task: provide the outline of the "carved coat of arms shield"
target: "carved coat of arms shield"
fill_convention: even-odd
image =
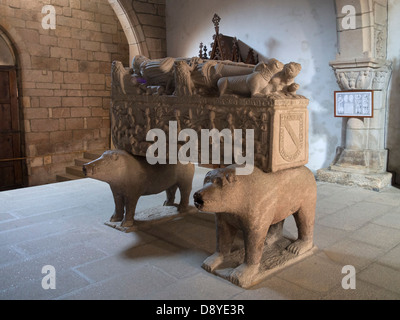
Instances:
[[[298,113],[291,113],[289,114],[281,114],[280,117],[279,145],[279,151],[282,158],[288,162],[296,161],[304,149],[304,114]]]

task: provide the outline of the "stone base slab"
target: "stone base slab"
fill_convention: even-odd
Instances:
[[[317,171],[317,180],[325,182],[334,183],[351,186],[358,186],[370,190],[379,191],[386,187],[390,186],[392,181],[392,174],[388,172],[372,174],[363,174],[352,172],[338,171],[332,170],[329,168],[325,168]]]
[[[233,270],[241,264],[244,260],[245,252],[244,247],[238,248],[231,253],[217,270],[212,273],[243,288],[247,289],[266,279],[268,277],[283,269],[312,255],[318,251],[318,247],[314,246],[306,252],[300,255],[294,254],[286,250],[286,246],[295,241],[282,236],[279,240],[269,245],[265,245],[258,274],[252,279],[250,283],[243,284],[232,281],[230,276]]]
[[[130,227],[125,227],[121,226],[121,222],[114,222],[106,221],[105,225],[112,227],[120,231],[128,233],[131,232],[148,229],[156,224],[163,223],[172,220],[184,217],[185,215],[198,213],[198,210],[193,206],[189,206],[188,210],[182,212],[178,212],[177,205],[175,206],[158,206],[143,210],[135,213],[135,224]]]

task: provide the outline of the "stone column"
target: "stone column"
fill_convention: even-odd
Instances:
[[[387,110],[386,100],[388,85],[391,74],[391,62],[386,60],[387,18],[387,0],[366,0],[352,1],[356,13],[355,28],[346,29],[342,22],[348,13],[342,13],[342,8],[346,3],[342,0],[337,0],[336,5],[338,16],[338,53],[335,61],[330,63],[335,73],[340,90],[373,90],[374,98],[373,118],[356,117],[352,118],[343,118],[342,125],[342,139],[341,146],[337,147],[336,155],[331,165],[327,168],[316,171],[318,180],[349,185],[357,185],[368,189],[379,190],[391,184],[391,174],[387,172],[387,151],[385,147],[386,118]]]

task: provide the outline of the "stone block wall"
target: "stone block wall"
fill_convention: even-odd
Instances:
[[[131,1],[132,8],[137,16],[138,24],[143,28],[143,34],[145,38],[148,52],[147,56],[153,59],[166,57],[166,29],[165,6],[165,0],[143,0],[141,1]]]
[[[0,26],[6,31],[14,45],[18,62],[17,71],[19,82],[19,102],[21,110],[21,125],[24,137],[23,141],[27,166],[29,185],[35,185],[54,182],[57,174],[65,172],[65,167],[73,164],[75,158],[81,157],[84,151],[110,148],[110,105],[111,83],[111,63],[115,60],[123,61],[124,65],[129,65],[129,45],[122,26],[108,0],[5,0],[0,2]],[[44,29],[41,22],[48,12],[41,13],[44,5],[52,5],[55,9],[56,24],[54,29]],[[143,1],[140,19],[151,19],[143,13],[155,7],[150,5],[145,8],[145,4],[152,1]],[[139,1],[133,1],[139,6]],[[152,43],[158,38],[154,37]]]
[[[107,0],[113,8],[126,34],[129,45],[130,55],[130,60],[136,55],[140,54],[153,59],[166,57],[166,15],[165,11],[166,5],[166,0]]]

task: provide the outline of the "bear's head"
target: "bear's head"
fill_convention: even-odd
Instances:
[[[234,190],[237,179],[235,171],[235,167],[229,166],[230,167],[216,169],[208,172],[205,177],[202,189],[198,190],[193,196],[195,206],[200,210],[206,212],[224,212],[229,211],[229,207],[235,200],[232,191]]]
[[[291,62],[285,65],[284,66],[283,71],[287,79],[291,78],[295,78],[300,72],[301,70],[301,66],[299,63],[293,62]]]

